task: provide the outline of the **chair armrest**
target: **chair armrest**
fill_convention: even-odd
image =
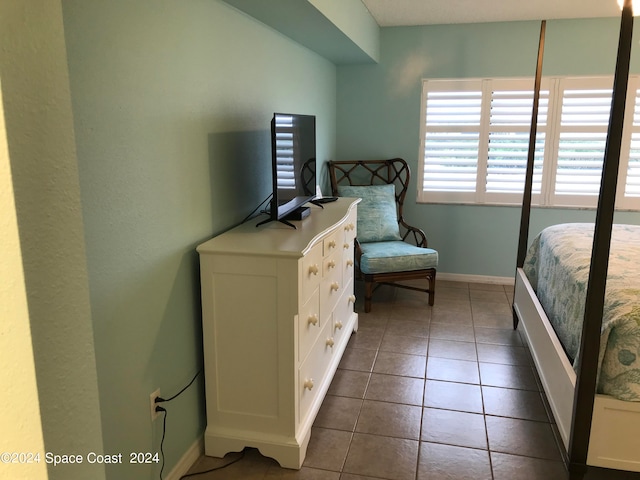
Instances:
[[[427,239],[424,231],[417,227],[411,226],[402,220],[399,222],[401,229],[401,235],[403,240],[414,244],[419,247],[426,248],[428,245]]]

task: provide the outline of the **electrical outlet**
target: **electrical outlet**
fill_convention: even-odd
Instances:
[[[160,390],[159,388],[150,394],[150,409],[151,419],[152,423],[159,415],[159,412],[156,411],[156,406],[160,404],[156,404],[156,398],[161,396],[160,395]]]

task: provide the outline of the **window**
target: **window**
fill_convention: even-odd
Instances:
[[[423,82],[418,201],[444,203],[521,204],[528,153],[533,97],[533,79],[464,79],[460,80],[427,80]],[[613,77],[573,78],[542,78],[541,86],[534,157],[533,204],[548,206],[594,207],[597,202],[608,127]],[[617,208],[622,209],[640,209],[640,84],[636,76],[630,78],[618,186]]]

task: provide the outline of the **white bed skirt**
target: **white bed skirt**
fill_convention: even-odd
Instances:
[[[515,282],[514,309],[520,321],[519,327],[523,331],[530,348],[537,370],[566,450],[570,442],[576,375],[556,335],[523,270],[518,267]],[[587,464],[592,466],[640,472],[640,402],[625,402],[606,395],[596,395],[594,405]]]

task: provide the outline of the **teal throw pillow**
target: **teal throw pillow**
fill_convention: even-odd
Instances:
[[[358,205],[357,238],[362,243],[386,241],[401,240],[397,217],[397,210],[395,198],[395,185],[391,184],[386,185],[358,186],[338,186],[338,192],[340,196],[349,197],[358,197],[363,200]]]

